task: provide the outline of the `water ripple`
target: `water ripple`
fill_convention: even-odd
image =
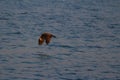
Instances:
[[[119,20],[120,22],[119,13],[120,13],[119,6],[120,4],[118,0],[109,0],[111,1],[105,0],[100,1],[94,0],[34,0],[36,1],[30,0],[0,0],[0,8],[1,6],[0,13],[0,80],[119,80],[120,78],[119,73],[120,75],[120,67],[119,63],[120,63],[119,57],[120,49],[120,27]],[[50,32],[57,36],[57,38],[52,38],[52,39],[49,45],[44,44],[42,45],[38,45],[38,38],[42,32]]]

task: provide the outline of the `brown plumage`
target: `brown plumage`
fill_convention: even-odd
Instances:
[[[45,41],[47,45],[49,44],[52,37],[56,38],[57,37],[53,35],[53,34],[45,32],[46,33],[41,34],[40,38],[38,40],[38,44],[41,45],[45,42],[43,41]]]

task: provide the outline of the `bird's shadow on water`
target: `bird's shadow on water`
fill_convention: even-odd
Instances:
[[[41,60],[45,60],[56,59],[62,59],[60,58],[56,55],[52,55],[51,53],[37,52],[38,53],[34,53],[32,54],[36,57],[34,58],[37,58]]]
[[[32,53],[34,57],[40,59],[40,60],[50,60],[50,59],[57,59],[57,60],[62,60],[62,57],[60,57],[61,54],[64,54],[60,52],[52,51],[55,50],[55,48],[66,48],[66,49],[71,49],[71,48],[74,48],[71,46],[70,45],[53,45],[53,44],[49,44],[49,45],[47,45],[47,46],[45,45],[45,46],[43,45],[43,46],[41,46],[43,48],[45,47],[46,51],[43,50],[43,51],[37,51],[36,53]],[[69,53],[68,55],[70,55]],[[38,47],[35,47],[38,48]],[[46,46],[46,47],[45,46]],[[50,50],[50,51],[49,51]]]
[[[41,52],[37,53],[32,54],[37,57],[35,58],[38,58],[42,60],[47,60],[52,58],[52,56],[47,54],[45,54]]]

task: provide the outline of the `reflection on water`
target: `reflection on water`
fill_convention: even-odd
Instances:
[[[51,58],[52,58],[52,56],[45,54],[35,54],[38,56],[36,57],[42,60],[46,60],[47,58],[47,60]]]
[[[119,80],[120,68],[120,62],[119,58],[120,54],[120,25],[120,17],[119,13],[120,13],[119,7],[120,1],[118,0],[115,1],[111,0],[106,0],[102,1],[92,0],[52,0],[15,0],[11,1],[5,0],[1,0],[0,5],[1,9],[0,10],[0,80]],[[54,34],[58,38],[53,39],[49,45],[44,44],[40,46],[38,44],[38,39],[41,33],[50,32]]]

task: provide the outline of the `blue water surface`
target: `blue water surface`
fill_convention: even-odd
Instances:
[[[0,80],[120,80],[120,0],[0,0]],[[44,32],[49,32],[54,34],[58,38],[53,38],[49,45],[44,44],[40,46],[38,43],[38,37]]]

